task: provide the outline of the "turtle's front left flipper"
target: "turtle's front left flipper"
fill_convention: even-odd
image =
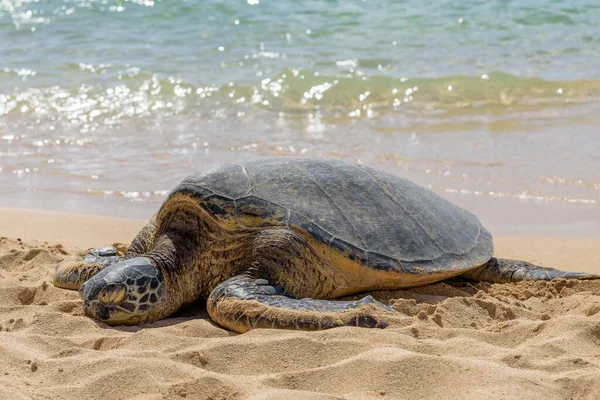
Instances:
[[[154,243],[156,228],[156,215],[154,215],[148,223],[141,230],[134,239],[125,255],[119,255],[117,250],[114,246],[92,249],[80,261],[63,263],[56,268],[53,282],[54,286],[66,289],[78,290],[83,283],[107,267],[127,259],[138,257],[148,252]]]
[[[239,333],[243,333],[256,328],[294,329],[305,330],[320,330],[343,326],[353,326],[373,328],[385,328],[389,324],[380,318],[387,312],[395,311],[369,296],[357,301],[336,301],[309,299],[297,299],[285,295],[282,287],[272,286],[264,279],[253,279],[244,275],[239,275],[224,282],[212,291],[207,302],[207,307],[210,317],[222,326]]]
[[[499,258],[491,258],[486,264],[462,274],[462,277],[473,280],[494,283],[504,283],[521,281],[526,280],[550,280],[558,278],[577,279],[583,280],[594,279],[600,279],[600,275],[581,272],[573,272],[563,271],[547,267],[543,267],[523,261]]]
[[[124,259],[124,257],[118,256],[117,249],[113,246],[103,248],[93,249],[88,253],[79,261],[63,263],[56,268],[53,282],[54,286],[66,289],[79,290],[81,284],[89,279],[105,268]]]

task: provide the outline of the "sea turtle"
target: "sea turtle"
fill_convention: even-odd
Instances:
[[[118,256],[114,248],[94,249],[81,262],[58,266],[54,282],[55,286],[80,290],[85,314],[111,325],[151,322],[171,315],[183,305],[206,298],[208,313],[215,322],[238,333],[255,328],[323,329],[346,325],[383,328],[387,326],[385,315],[395,311],[369,296],[357,301],[332,301],[337,298],[369,291],[399,289],[429,284],[460,275],[468,279],[492,282],[509,282],[523,280],[548,280],[560,277],[582,279],[600,278],[592,274],[568,272],[536,266],[526,262],[493,258],[493,238],[474,215],[416,184],[377,169],[337,160],[279,158],[206,166],[184,180],[170,193],[158,212],[134,239],[124,256]]]

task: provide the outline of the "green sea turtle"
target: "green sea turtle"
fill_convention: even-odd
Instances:
[[[220,325],[237,332],[244,332],[254,328],[325,329],[344,325],[381,328],[388,326],[385,317],[394,310],[368,296],[359,301],[335,301],[331,299],[369,291],[406,288],[429,284],[460,275],[468,279],[492,282],[509,282],[523,280],[548,280],[560,277],[582,279],[600,278],[591,274],[567,272],[536,266],[526,262],[493,258],[493,238],[474,215],[416,184],[379,170],[343,161],[283,158],[211,165],[186,178],[170,193],[158,212],[136,237],[124,256],[118,256],[114,248],[95,249],[79,263],[58,266],[54,282],[55,286],[80,290],[85,314],[111,325],[150,322],[169,316],[182,306],[202,298],[206,299],[209,316]]]

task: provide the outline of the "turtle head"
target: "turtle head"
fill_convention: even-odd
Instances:
[[[79,290],[84,303],[84,314],[104,322],[110,325],[133,324],[152,321],[164,317],[166,308],[165,283],[161,273],[147,258],[139,257],[116,263],[106,268],[84,283]]]

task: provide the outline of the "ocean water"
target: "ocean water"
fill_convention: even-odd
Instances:
[[[493,232],[600,233],[600,4],[596,0],[555,0],[454,2],[297,0],[183,1],[0,0],[0,206],[17,206],[138,217],[150,217],[172,186],[198,168],[209,163],[274,156],[334,157],[373,165],[409,178],[476,212]]]

